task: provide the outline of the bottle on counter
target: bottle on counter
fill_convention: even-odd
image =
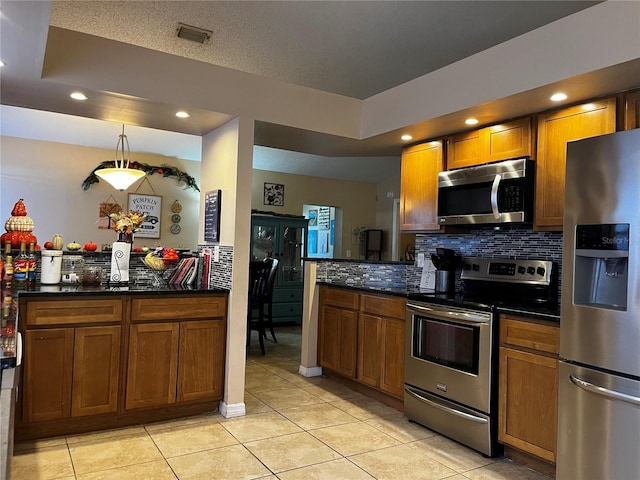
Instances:
[[[11,254],[11,247],[10,242],[7,242],[5,252],[5,259],[4,272],[2,278],[2,291],[11,291],[13,288],[13,279],[14,271],[13,260]]]
[[[28,265],[29,259],[26,250],[26,241],[21,241],[20,249],[18,257],[14,261],[13,270],[14,268],[13,279],[16,285],[22,285],[26,284],[28,273]]]
[[[28,261],[27,284],[28,287],[34,287],[36,282],[37,270],[37,259],[35,251],[35,243],[30,241],[29,248]]]

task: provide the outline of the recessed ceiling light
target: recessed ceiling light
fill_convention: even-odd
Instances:
[[[76,100],[87,100],[88,98],[87,96],[80,92],[72,92],[74,93],[70,94],[70,97]]]
[[[465,120],[465,124],[470,125],[476,125],[479,121],[477,119],[473,118],[469,118]]]
[[[550,98],[550,100],[555,102],[560,101],[566,100],[568,98],[566,94],[562,93],[554,93]]]
[[[4,62],[0,60],[0,67],[5,66],[5,63]]]
[[[401,140],[406,141],[412,140],[413,138],[412,136],[408,134],[405,134],[401,136]]]
[[[177,111],[175,115],[180,118],[189,118],[190,116],[187,112],[183,111]]]

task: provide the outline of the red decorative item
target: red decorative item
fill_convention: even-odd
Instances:
[[[0,243],[4,245],[9,240],[13,249],[19,249],[22,240],[24,240],[27,245],[31,242],[37,243],[37,237],[30,232],[11,231],[3,233],[0,239]]]
[[[84,250],[87,251],[96,251],[97,249],[97,244],[96,244],[92,242],[89,242],[84,245]]]
[[[159,168],[158,170],[157,168],[157,173],[160,174],[164,173],[163,172],[163,170]]]
[[[23,201],[23,199],[19,199],[14,205],[13,210],[12,208],[11,215],[14,216],[26,216],[27,214],[26,207]]]

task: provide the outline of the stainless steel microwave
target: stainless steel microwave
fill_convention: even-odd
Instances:
[[[522,158],[442,172],[438,176],[438,221],[440,225],[531,223],[533,219],[534,187],[535,183],[534,175],[535,163],[528,158]]]

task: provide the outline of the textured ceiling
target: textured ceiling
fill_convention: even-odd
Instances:
[[[573,102],[638,86],[640,57],[634,50],[634,31],[612,31],[611,24],[600,36],[588,27],[563,33],[566,20],[571,25],[599,25],[613,12],[616,26],[625,21],[618,8],[589,8],[601,2],[569,1],[334,1],[330,2],[160,1],[1,1],[0,56],[7,65],[0,70],[0,133],[33,138],[56,139],[56,131],[72,125],[68,119],[30,118],[39,111],[73,115],[83,126],[65,133],[65,141],[87,145],[114,143],[122,123],[127,124],[133,149],[190,158],[199,137],[238,116],[255,120],[255,145],[302,152],[294,157],[257,149],[256,158],[264,154],[266,168],[284,172],[298,158],[296,173],[351,178],[383,179],[397,171],[397,162],[383,160],[399,154],[403,144],[398,135],[410,128],[416,141],[459,131],[466,114],[480,115],[484,124],[537,111],[548,96],[548,89],[565,86],[574,92]],[[467,66],[478,64],[480,77],[506,70],[508,74],[478,90],[470,77],[453,76],[455,87],[435,81],[436,89],[425,89],[423,79],[446,78],[452,71],[469,73]],[[212,39],[202,46],[174,36],[178,21],[212,31]],[[565,68],[569,56],[562,56],[564,43],[579,45],[599,37],[606,50],[591,42],[586,63],[579,54],[577,69]],[[80,87],[91,99],[83,103],[69,101],[69,92]],[[152,137],[167,131],[184,135],[171,136],[171,149]],[[437,104],[443,98],[441,108],[414,114],[417,105]],[[186,106],[192,116],[187,121],[175,119],[174,112]],[[380,99],[390,106],[371,115],[369,109]],[[22,122],[15,108],[30,109],[29,122]],[[544,71],[542,81],[526,82],[537,71]],[[545,43],[547,27],[554,33],[553,42]],[[525,46],[514,58],[513,43]],[[542,68],[528,59],[531,49]],[[328,162],[326,157],[342,157],[345,161]],[[479,59],[495,61],[491,69]],[[508,70],[512,62],[525,69]],[[362,119],[375,119],[370,129]],[[497,58],[495,51],[510,52]],[[376,167],[370,157],[380,157]]]
[[[51,16],[51,25],[81,32],[324,91],[364,99],[428,73],[597,3],[582,1],[194,1],[123,1],[55,1]],[[178,22],[213,31],[210,41],[204,45],[176,38],[175,33]]]

